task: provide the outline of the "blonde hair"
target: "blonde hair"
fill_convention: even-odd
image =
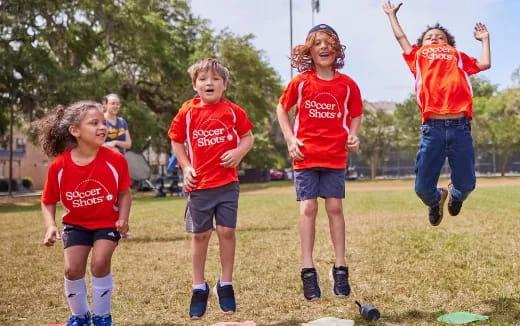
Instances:
[[[211,58],[204,58],[199,60],[189,67],[187,71],[192,79],[192,83],[196,83],[195,82],[198,76],[202,72],[206,72],[211,71],[221,76],[225,83],[227,83],[229,79],[229,70],[219,61],[215,59]]]
[[[305,44],[295,46],[292,51],[291,56],[291,66],[299,72],[301,72],[315,69],[315,65],[313,61],[311,56],[310,51],[314,43],[316,36],[318,32],[326,33],[330,37],[331,41],[331,46],[334,52],[336,57],[333,66],[334,69],[339,69],[344,66],[345,52],[346,46],[341,44],[339,39],[337,35],[328,30],[322,30],[311,32],[306,39]]]

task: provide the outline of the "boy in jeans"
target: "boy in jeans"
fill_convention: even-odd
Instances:
[[[415,87],[417,102],[422,114],[421,139],[416,160],[416,169],[415,190],[418,196],[429,208],[428,214],[430,224],[437,227],[443,219],[443,206],[448,196],[448,212],[453,216],[459,215],[462,203],[474,189],[476,184],[473,143],[471,134],[472,104],[472,91],[469,75],[491,68],[490,42],[488,30],[484,24],[478,22],[474,28],[474,38],[482,43],[480,59],[473,58],[456,49],[454,37],[442,25],[428,26],[414,45],[410,44],[397,18],[397,12],[403,3],[395,4],[387,0],[383,6],[383,10],[388,16],[393,33],[403,52],[403,56],[415,78]],[[451,170],[451,182],[448,189],[436,187],[446,157]]]
[[[210,290],[204,276],[204,270],[209,240],[214,227],[212,218],[215,218],[216,230],[219,240],[221,264],[221,275],[214,288],[221,311],[227,314],[234,314],[236,307],[232,279],[235,251],[235,230],[237,222],[237,214],[239,190],[237,167],[242,159],[253,146],[252,124],[243,109],[222,97],[228,83],[229,73],[226,67],[216,59],[202,59],[193,64],[188,70],[192,80],[193,87],[199,96],[185,102],[172,122],[168,134],[172,142],[172,146],[183,173],[184,184],[187,195],[187,205],[185,215],[186,232],[192,233],[191,249],[192,253],[192,268],[193,290],[189,313],[190,318],[195,319],[201,318],[205,314]]]

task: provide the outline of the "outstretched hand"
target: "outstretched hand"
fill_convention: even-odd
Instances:
[[[484,39],[490,38],[489,37],[489,33],[485,24],[479,22],[478,24],[477,22],[474,28],[474,36],[477,40],[481,41]]]
[[[402,2],[397,4],[397,5],[392,3],[391,1],[388,1],[383,4],[383,8],[384,12],[388,15],[392,14],[396,15],[403,3]]]

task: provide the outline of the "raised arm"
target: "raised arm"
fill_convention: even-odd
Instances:
[[[412,47],[406,36],[406,35],[401,27],[399,22],[397,18],[397,12],[403,3],[400,3],[396,5],[391,2],[392,1],[388,1],[383,4],[383,8],[384,12],[388,15],[393,32],[395,37],[402,49],[405,54],[410,54]]]
[[[482,43],[481,57],[477,64],[481,70],[486,70],[490,68],[491,66],[490,40],[489,33],[485,24],[477,23],[474,29],[474,37]]]

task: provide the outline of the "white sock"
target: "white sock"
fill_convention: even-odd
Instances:
[[[223,282],[219,280],[219,283],[221,287],[228,285],[232,285],[233,284],[232,280],[231,282]]]
[[[206,283],[201,283],[203,284],[196,284],[192,285],[193,290],[205,290],[207,289],[206,284]]]
[[[92,276],[92,298],[93,314],[97,316],[105,316],[110,314],[111,308],[111,298],[113,286],[113,282],[111,273],[110,273],[104,277],[99,278]]]
[[[64,282],[65,292],[67,299],[72,315],[82,316],[88,313],[90,309],[89,308],[87,300],[87,290],[86,286],[85,277],[78,280],[69,280],[64,277]]]

